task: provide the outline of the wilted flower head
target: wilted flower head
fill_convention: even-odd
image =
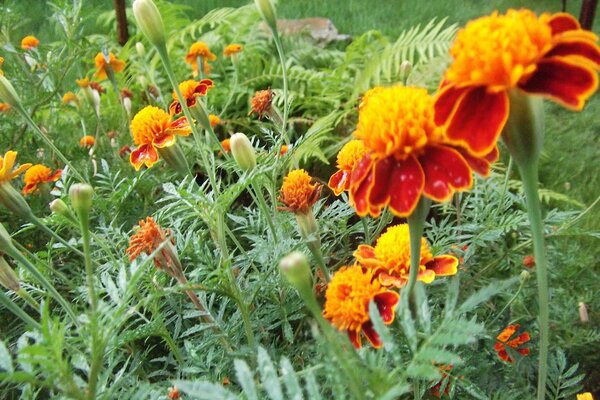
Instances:
[[[129,246],[126,251],[131,262],[141,254],[143,253],[150,255],[160,247],[164,242],[169,241],[174,245],[175,242],[170,229],[164,229],[157,224],[152,217],[148,217],[144,220],[139,221],[139,226],[134,234],[130,237]],[[155,266],[160,269],[166,269],[171,268],[173,261],[173,256],[167,248],[163,248],[160,252],[154,259]]]
[[[322,190],[322,186],[317,183],[312,183],[312,178],[305,170],[301,169],[291,171],[284,179],[280,192],[279,201],[283,203],[286,207],[281,207],[281,209],[297,213],[307,213],[318,199]]]
[[[21,48],[25,50],[31,50],[38,47],[40,43],[38,39],[34,36],[30,35],[24,37],[21,41]]]
[[[111,52],[108,54],[108,62],[103,52],[99,52],[95,57],[96,71],[94,75],[100,80],[107,79],[107,69],[109,68],[115,73],[121,72],[125,66],[125,62],[119,59]]]
[[[243,48],[242,45],[238,44],[230,44],[225,47],[224,52],[223,51],[224,56],[228,57],[238,53],[242,51]]]
[[[339,195],[350,188],[350,178],[355,165],[367,154],[367,150],[361,140],[351,140],[342,147],[337,156],[337,165],[338,171],[333,174],[330,179],[328,185],[335,194],[335,195]]]
[[[16,160],[17,152],[13,151],[7,151],[4,156],[5,157],[0,156],[0,184],[7,182],[15,178],[26,170],[31,167],[32,164],[28,163],[21,165],[15,169],[13,169]]]
[[[202,79],[201,81],[189,80],[180,83],[178,86],[182,96],[185,100],[187,106],[190,107],[195,106],[197,97],[201,96],[205,96],[214,85],[213,81],[209,79]],[[182,107],[175,91],[172,92],[173,102],[169,105],[169,110],[172,115],[176,115],[182,113]]]
[[[38,185],[51,182],[54,182],[60,179],[62,172],[61,168],[53,172],[50,168],[41,164],[37,164],[30,167],[25,173],[24,177],[24,181],[25,185],[23,189],[23,194],[29,194],[33,193],[38,189]]]
[[[131,98],[133,97],[133,93],[127,88],[124,88],[120,90],[121,99],[122,98]]]
[[[257,91],[251,100],[251,110],[249,113],[249,115],[256,112],[261,120],[264,114],[268,114],[271,109],[273,97],[273,93],[271,89]]]
[[[89,88],[95,91],[99,94],[103,94],[107,91],[106,90],[100,83],[94,81],[90,81],[92,82],[89,82]]]
[[[95,139],[94,136],[89,135],[85,135],[87,136],[83,136],[80,140],[79,143],[81,147],[88,148],[93,147],[95,143]]]
[[[515,337],[513,337],[520,328],[520,324],[514,324],[506,327],[497,337],[497,341],[494,347],[500,358],[506,362],[513,363],[514,361],[508,354],[505,346],[510,347],[523,356],[527,356],[530,352],[530,348],[523,348],[522,345],[530,341],[530,337],[529,333],[525,332],[519,334]]]
[[[351,341],[356,348],[361,348],[361,332],[365,334],[370,343],[376,348],[381,347],[382,343],[370,320],[369,311],[369,304],[372,300],[377,307],[385,324],[393,323],[395,308],[399,301],[399,295],[382,286],[376,278],[372,270],[358,265],[342,267],[334,275],[326,290],[323,316],[328,320],[340,331],[346,331]]]

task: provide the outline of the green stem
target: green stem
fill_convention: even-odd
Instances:
[[[74,247],[48,227],[40,220],[32,214],[29,218],[32,223],[55,239],[80,256],[84,256],[84,253]]]
[[[513,164],[513,158],[509,156],[509,162],[506,169],[505,174],[505,178],[503,184],[500,200],[498,203],[499,205],[494,214],[494,216],[492,220],[495,220],[502,208],[508,189],[508,184]]]
[[[37,310],[39,309],[39,303],[31,297],[27,291],[25,289],[21,288],[16,292],[15,293],[24,300],[33,308]]]
[[[367,219],[365,218],[367,217],[362,217],[361,220],[363,227],[365,242],[365,243],[370,245],[371,243],[371,237]]]
[[[288,102],[288,85],[287,70],[285,60],[285,55],[281,41],[280,37],[276,29],[273,29],[273,34],[280,61],[281,66],[282,68],[283,86],[284,106],[282,124],[282,136],[285,142],[289,147],[290,143],[290,140],[287,134],[287,125],[289,105]]]
[[[307,245],[309,249],[315,258],[317,262],[319,268],[323,274],[327,283],[331,280],[331,276],[326,264],[320,247],[320,242],[313,240],[308,240]]]
[[[0,290],[0,303],[15,315],[28,324],[33,328],[42,331],[41,325],[30,316],[22,309],[10,300],[5,294],[3,290]]]
[[[231,59],[232,61],[232,65],[234,69],[234,73],[233,88],[237,88],[238,86],[238,77],[237,64],[235,60],[236,59],[236,55],[232,55]],[[230,93],[227,101],[221,112],[221,116],[223,116],[224,117],[227,110],[235,94],[235,90],[230,90]]]
[[[414,303],[415,303],[411,296],[416,282],[420,264],[421,243],[423,234],[425,219],[428,213],[431,204],[430,200],[422,196],[414,211],[407,219],[409,228],[410,242],[410,264],[409,279],[407,285],[404,290],[407,292],[407,298]]]
[[[268,206],[266,202],[262,191],[259,186],[252,183],[251,185],[252,189],[249,191],[254,200],[260,208],[266,219],[273,238],[274,244],[277,244],[277,238],[275,226]]]
[[[547,371],[547,363],[549,343],[549,301],[547,267],[547,263],[544,239],[544,226],[542,218],[541,207],[538,190],[538,171],[537,162],[533,161],[517,163],[520,172],[526,198],[529,218],[531,227],[538,288],[539,318],[540,341],[539,349],[538,383],[537,400],[544,400],[545,398]]]

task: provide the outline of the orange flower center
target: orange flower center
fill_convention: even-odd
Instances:
[[[23,178],[26,185],[31,184],[36,184],[46,182],[51,178],[52,172],[50,168],[41,164],[36,164],[38,165],[34,165],[26,171]]]
[[[359,120],[354,136],[363,141],[366,148],[372,151],[381,158],[393,155],[398,159],[405,159],[409,154],[419,153],[427,144],[431,140],[437,140],[442,131],[435,124],[433,118],[433,99],[425,89],[398,85],[390,87],[376,87],[366,92],[360,105],[359,112]]]
[[[401,224],[388,228],[386,232],[379,237],[374,248],[376,258],[386,264],[387,273],[401,276],[407,274],[410,270],[410,242],[409,229],[407,224]],[[431,259],[433,257],[425,238],[421,239],[421,260]]]
[[[360,161],[367,152],[363,142],[360,140],[351,140],[342,147],[337,156],[337,165],[340,170],[351,171],[354,167],[356,163]]]
[[[318,186],[317,184],[311,184],[312,177],[303,169],[298,169],[290,172],[284,179],[281,189],[281,200],[288,208],[295,210],[301,210],[312,204],[315,192]]]
[[[362,324],[369,320],[368,305],[371,300],[377,295],[386,291],[381,285],[377,279],[374,279],[373,271],[369,269],[364,270],[360,265],[343,267],[335,273],[327,288],[325,295],[325,303],[323,316],[330,321],[334,326],[340,330],[345,330],[356,331],[360,329]]]
[[[151,106],[147,106],[136,114],[131,123],[130,127],[135,145],[142,145],[151,144],[155,138],[163,136],[170,123],[170,115],[163,110],[157,107]]]
[[[499,91],[515,86],[522,77],[526,77],[535,71],[537,62],[552,46],[552,34],[550,26],[544,22],[546,16],[538,17],[532,12],[528,10],[509,10],[506,14],[500,15],[496,12],[489,16],[483,17],[470,22],[459,32],[450,52],[454,60],[444,78],[450,82],[489,86],[492,91]]]

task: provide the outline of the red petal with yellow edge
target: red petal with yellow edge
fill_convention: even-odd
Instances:
[[[372,323],[371,321],[367,321],[362,325],[362,329],[365,334],[365,335],[373,347],[377,349],[381,347],[382,343],[379,336],[373,327]]]
[[[352,171],[350,178],[350,185],[354,186],[359,184],[370,174],[372,166],[372,161],[371,157],[367,154],[357,163]]]
[[[192,131],[186,117],[181,117],[171,122],[165,132],[169,134],[174,134],[184,136],[188,136]]]
[[[157,162],[159,157],[157,152],[151,144],[141,146],[130,154],[130,163],[135,167],[136,171],[140,169],[143,164],[144,164],[149,168],[155,163]]]
[[[524,83],[519,85],[521,89],[529,93],[542,95],[551,99],[561,104],[570,109],[578,111],[582,109],[587,99],[595,92],[598,87],[598,78],[596,73],[589,68],[580,65],[566,58],[557,57],[541,60],[535,73]]]
[[[348,336],[351,342],[354,346],[355,348],[359,349],[362,347],[360,335],[360,331],[352,331],[348,330]]]
[[[566,31],[575,30],[580,29],[580,25],[578,21],[574,17],[567,13],[557,13],[552,15],[549,21],[553,36]]]
[[[354,206],[357,213],[361,217],[366,215],[371,212],[367,198],[372,179],[371,169],[372,163],[371,159],[367,154],[356,166],[352,172],[350,180],[350,185],[349,198],[350,204]]]
[[[568,57],[577,56],[590,61],[596,69],[600,67],[600,47],[594,43],[584,40],[562,40],[556,44],[552,50],[545,56],[547,58],[555,56],[570,56]]]
[[[435,272],[436,276],[449,276],[457,274],[458,259],[452,256],[444,255],[435,257],[431,261],[426,264],[426,268]]]
[[[333,191],[336,196],[338,196],[344,191],[348,189],[349,185],[350,172],[342,170],[339,170],[333,174],[330,178],[328,184],[329,188]]]
[[[485,87],[476,87],[468,91],[459,101],[454,112],[449,118],[449,122],[447,126],[447,137],[468,149],[471,154],[477,156],[483,156],[489,153],[495,146],[509,115],[509,100],[506,92],[488,93]]]
[[[393,214],[399,217],[406,217],[412,213],[418,202],[422,193],[425,182],[424,173],[416,158],[409,156],[406,160],[398,161],[392,158],[393,164],[388,182],[380,183],[387,185],[387,193],[389,196],[389,206]]]
[[[423,191],[427,197],[439,202],[446,201],[450,199],[454,192],[469,189],[472,185],[472,177],[471,170],[468,164],[459,152],[449,147],[441,146],[430,146],[423,155],[419,157],[419,161],[424,172],[425,176],[425,183]]]
[[[417,276],[418,280],[428,284],[434,281],[436,275],[434,271],[432,270],[426,269],[424,270],[420,270]]]
[[[469,165],[471,169],[483,177],[487,177],[491,171],[491,166],[499,157],[499,153],[497,145],[492,151],[483,157],[475,157],[471,155],[464,149],[460,148],[455,148],[461,155]]]
[[[384,272],[381,272],[377,274],[378,279],[381,285],[387,287],[393,287],[400,288],[406,284],[407,280],[399,277],[390,275]]]
[[[171,146],[175,143],[176,140],[174,135],[170,134],[165,134],[165,135],[155,138],[152,143],[156,148],[163,148]]]
[[[35,191],[37,187],[37,183],[31,183],[24,186],[22,192],[27,195]]]
[[[389,291],[387,292],[378,294],[373,299],[377,307],[382,319],[385,324],[389,324],[393,322],[395,314],[395,309],[399,301],[400,297],[398,293]]]
[[[353,255],[359,262],[363,266],[372,268],[381,266],[383,263],[376,258],[373,246],[365,245],[359,245],[353,254]]]
[[[442,86],[442,88],[435,97],[434,108],[434,121],[437,125],[441,126],[445,125],[455,109],[460,99],[470,88],[464,88],[458,89],[452,85]]]

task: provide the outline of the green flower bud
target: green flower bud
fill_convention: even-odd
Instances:
[[[9,104],[14,107],[17,107],[20,103],[20,99],[14,88],[10,82],[2,75],[0,75],[0,100]]]
[[[255,4],[259,11],[263,19],[274,32],[277,28],[277,19],[276,12],[271,0],[255,0]]]
[[[94,191],[90,185],[82,183],[76,183],[71,186],[69,190],[69,195],[73,207],[77,212],[78,214],[82,213],[87,213],[91,209]]]
[[[6,288],[15,292],[18,292],[20,289],[20,285],[19,280],[13,269],[11,267],[7,262],[3,256],[0,256],[0,284]]]
[[[24,198],[9,182],[4,182],[0,184],[0,204],[3,204],[4,206],[15,214],[25,219],[29,219],[33,212]]]
[[[14,249],[14,245],[13,245],[11,236],[1,223],[0,224],[0,252],[5,253],[12,253]]]
[[[52,212],[56,214],[61,215],[69,219],[73,220],[75,218],[74,217],[71,211],[65,202],[61,199],[56,199],[49,203],[49,207]]]
[[[157,47],[162,47],[165,43],[165,30],[161,15],[158,9],[152,0],[135,0],[133,3],[133,12],[138,26],[151,43]]]
[[[231,152],[236,162],[241,169],[245,171],[250,171],[256,167],[256,156],[255,151],[250,141],[246,135],[242,133],[236,133],[230,137],[230,142]]]
[[[523,270],[520,274],[519,278],[522,283],[530,278],[530,274],[527,270]]]
[[[142,42],[137,42],[136,45],[136,50],[138,54],[142,59],[145,55],[146,54],[145,47]]]
[[[296,251],[281,259],[279,266],[281,271],[291,285],[292,285],[302,293],[305,291],[312,292],[312,278],[310,268],[306,257],[303,253]]]

